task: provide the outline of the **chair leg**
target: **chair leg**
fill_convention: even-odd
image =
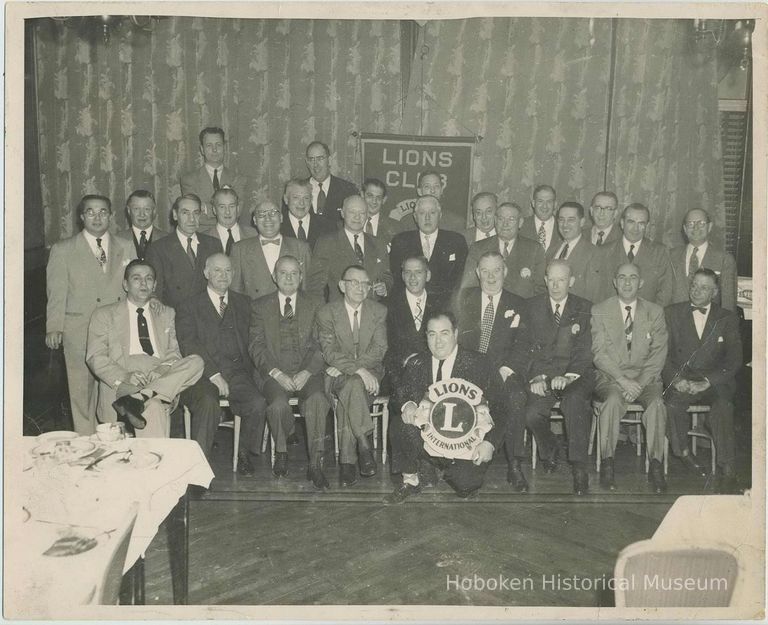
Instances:
[[[716,470],[716,449],[713,438],[710,438],[711,463],[711,475],[715,476]]]
[[[532,451],[532,469],[535,470],[537,465],[538,453],[536,438],[532,432],[531,437],[532,445],[531,443]]]
[[[596,458],[596,472],[599,473],[602,459],[601,456],[601,430],[600,425],[599,412],[597,408],[593,408],[593,417],[595,421],[595,436]]]
[[[638,423],[637,426],[636,450],[636,454],[638,457],[641,456],[642,446],[642,427],[641,423]]]
[[[382,411],[382,465],[385,465],[387,461],[388,433],[389,419],[389,415],[388,406],[384,404]]]
[[[262,454],[266,453],[268,441],[271,437],[270,431],[268,423],[265,423],[264,433],[262,442],[262,446],[261,450]]]
[[[232,462],[233,468],[233,472],[236,473],[238,466],[238,457],[240,436],[241,422],[241,417],[237,415],[233,415],[234,421],[234,426],[233,431],[234,435],[233,448],[233,458]]]
[[[697,429],[698,419],[698,413],[691,413],[691,419],[692,425],[691,429],[695,431]],[[695,456],[697,452],[697,437],[693,435],[691,443],[691,451]]]
[[[270,437],[271,457],[271,467],[274,467],[275,460],[276,454],[276,450],[275,441],[271,433],[269,439]]]
[[[375,451],[378,447],[378,418],[373,418],[373,427],[374,425],[373,434],[373,448]]]
[[[334,401],[333,410],[333,420],[334,442],[334,453],[338,464],[340,457],[340,453],[338,435],[338,428],[336,408],[336,404]]]
[[[664,476],[668,475],[668,470],[669,448],[669,440],[665,435],[664,448],[664,455],[663,459],[664,469]]]
[[[184,425],[185,433],[185,439],[191,439],[191,416],[188,408],[184,405],[183,410]]]

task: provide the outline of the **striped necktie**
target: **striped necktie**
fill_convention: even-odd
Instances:
[[[627,312],[624,322],[624,330],[627,346],[628,351],[632,350],[631,349],[633,327],[633,321],[631,313],[632,309],[628,304],[625,308]]]

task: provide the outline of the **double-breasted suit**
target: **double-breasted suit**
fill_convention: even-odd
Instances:
[[[212,209],[211,200],[214,193],[213,181],[204,164],[198,168],[182,174],[180,178],[181,195],[191,193],[197,195],[201,201],[200,228],[206,228],[215,226],[217,221]],[[229,167],[219,167],[219,179],[220,187],[228,186],[235,190],[242,202],[247,200],[247,179]],[[246,215],[241,215],[240,222],[245,225],[250,217]]]
[[[507,271],[504,283],[504,289],[522,298],[529,298],[546,290],[544,279],[546,267],[544,251],[541,245],[534,241],[518,236],[512,245],[505,260]],[[501,252],[505,244],[499,242],[498,236],[494,236],[487,239],[474,243],[470,247],[462,281],[461,289],[479,285],[476,270],[481,256],[485,253],[491,251]]]
[[[535,217],[532,215],[525,219],[519,231],[519,235],[535,242],[544,250],[545,260],[547,263],[554,258],[556,252],[559,248],[563,241],[562,237],[559,232],[557,225],[557,220],[554,216],[554,226],[548,246],[544,249],[539,242],[535,224]]]
[[[711,269],[718,275],[719,293],[715,301],[727,310],[736,311],[738,281],[736,263],[732,255],[719,249],[713,248],[712,244],[708,243],[706,252],[700,259],[699,267]],[[682,245],[674,248],[669,252],[674,283],[674,288],[671,303],[685,302],[689,301],[689,292],[690,278],[685,260],[688,245]]]
[[[150,234],[147,238],[146,244],[143,249],[140,243],[140,235],[137,237],[132,227],[129,227],[116,233],[116,236],[133,244],[134,248],[135,257],[141,259],[145,258],[147,249],[153,242],[168,235],[166,231],[162,230],[156,226],[153,226]]]
[[[230,258],[233,270],[233,277],[231,289],[248,296],[253,300],[276,291],[276,286],[264,255],[261,237],[254,237],[237,242],[233,247]],[[280,242],[278,258],[289,255],[298,259],[304,276],[303,284],[306,284],[311,262],[311,256],[308,244],[297,239],[282,236]]]

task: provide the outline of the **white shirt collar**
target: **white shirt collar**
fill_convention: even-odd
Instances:
[[[706,253],[708,246],[708,241],[707,241],[695,247],[697,248],[697,256],[700,263],[702,259]],[[689,243],[690,244],[687,245],[686,256],[689,260],[695,246]]]
[[[438,233],[439,229],[436,229],[434,232],[428,235],[420,231],[419,230],[420,240],[422,240],[422,242],[425,238],[429,240],[430,244],[433,244],[434,244],[436,237]],[[433,249],[433,245],[431,247],[432,251]]]
[[[416,309],[416,303],[419,302],[422,304],[422,309],[424,308],[426,300],[426,288],[419,297],[416,296],[406,289],[405,291],[406,299],[412,312]]]
[[[630,246],[634,245],[633,253],[636,257],[641,246],[643,239],[641,238],[637,243],[630,243],[623,235],[622,242],[624,250],[627,255],[629,254]]]
[[[197,234],[187,235],[180,231],[177,226],[176,231],[177,236],[183,248],[186,250],[187,240],[190,236],[192,238],[192,242],[193,248],[196,248],[198,241]]]
[[[275,237],[271,238],[268,238],[260,234],[259,235],[258,239],[259,237],[260,242],[263,241],[273,241],[273,240],[277,241],[278,247],[282,244],[281,243],[282,236],[279,232]]]
[[[285,301],[287,297],[291,297],[291,305],[295,313],[296,308],[296,304],[298,293],[297,292],[290,296],[284,294],[278,290],[277,292],[278,296],[279,304],[280,315],[282,316],[285,306]]]
[[[620,299],[618,299],[621,314],[623,320],[626,316],[626,306],[630,306],[631,310],[631,316],[634,321],[635,318],[635,313],[637,305],[637,298],[631,304],[626,304]]]
[[[213,180],[214,171],[218,171],[219,182],[221,185],[221,180],[223,168],[223,165],[218,165],[220,166],[214,167],[205,162],[205,167],[209,177]]]
[[[355,241],[354,237],[357,236],[357,241],[363,252],[365,252],[364,239],[364,232],[354,233],[350,231],[344,226],[344,231],[349,241],[350,245],[354,248],[354,241]]]
[[[603,232],[603,240],[605,240],[613,228],[614,224],[613,223],[608,226],[604,228],[601,228],[593,224],[592,228],[592,232],[596,238],[599,232]]]
[[[483,239],[488,238],[497,235],[495,227],[490,230],[487,234],[483,232],[476,227],[475,226],[475,231],[473,241],[485,240]]]
[[[331,176],[329,172],[329,175],[322,181],[318,182],[315,178],[310,176],[309,181],[313,188],[319,192],[319,188],[321,183],[322,182],[323,189],[327,195],[329,191],[330,181]]]
[[[209,287],[207,287],[207,292],[210,299],[216,310],[218,311],[220,306],[220,295],[214,291]],[[228,290],[224,297],[224,301],[225,305],[228,305]]]
[[[550,303],[550,309],[554,315],[556,303],[560,305],[559,311],[561,315],[562,315],[567,302],[568,296],[560,302],[557,302],[550,297],[549,299]]]
[[[481,305],[480,312],[482,316],[484,310],[488,303],[489,294],[484,293],[481,289]],[[501,291],[491,296],[493,304],[494,316],[497,310],[501,294]]]
[[[88,230],[83,229],[82,231],[87,241],[91,247],[95,249],[97,246],[96,239],[98,239],[87,231]],[[109,242],[109,231],[107,231],[98,238],[100,238],[102,247],[106,249]]]
[[[312,214],[312,211],[309,211],[305,216],[301,218],[301,224],[305,231],[306,232],[308,230]],[[289,212],[288,213],[289,219],[293,227],[294,231],[297,231],[299,227],[299,219]]]
[[[504,249],[505,245],[509,245],[508,250],[510,253],[514,247],[517,238],[507,241],[505,241],[500,238],[498,238],[499,249],[499,253],[504,254]]]
[[[567,241],[563,240],[562,244],[559,247],[554,257],[555,258],[559,258],[560,255],[566,244],[568,245],[568,255],[566,256],[566,260],[578,243],[581,237],[580,233],[576,238],[571,241]]]
[[[375,235],[378,234],[378,229],[379,223],[380,213],[376,213],[378,214],[372,215],[369,218],[370,223]]]
[[[126,301],[131,318],[132,322],[137,314],[137,310],[139,306],[126,297]],[[143,311],[149,311],[149,302],[142,306]],[[147,316],[149,315],[144,315]]]
[[[153,226],[151,223],[148,227],[143,229],[135,226],[132,226],[133,233],[138,241],[140,239],[142,230],[144,231],[147,239],[150,238],[153,230]]]
[[[216,228],[219,237],[222,241],[226,243],[228,236],[228,229],[217,223]],[[233,238],[236,243],[241,240],[241,234],[239,224],[235,223],[231,228]]]
[[[354,313],[357,309],[358,313],[358,324],[362,324],[362,304],[356,309],[349,305],[346,299],[344,299],[344,305],[347,312],[348,317],[350,324],[350,328],[354,327],[353,326]]]
[[[445,380],[453,376],[453,370],[458,349],[458,345],[456,345],[451,353],[444,359],[441,371],[442,380]],[[440,360],[432,356],[432,380],[435,380],[437,370]]]

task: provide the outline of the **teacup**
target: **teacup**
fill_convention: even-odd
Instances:
[[[97,425],[96,432],[98,439],[103,442],[114,442],[123,439],[125,436],[124,424],[119,422],[113,423],[104,423]]]

